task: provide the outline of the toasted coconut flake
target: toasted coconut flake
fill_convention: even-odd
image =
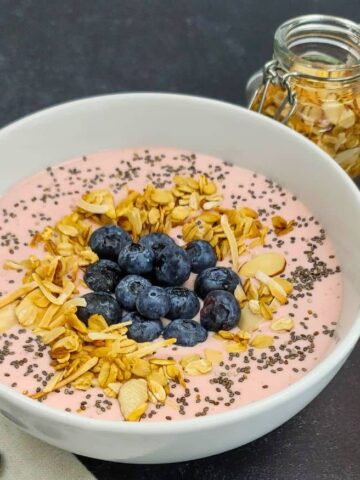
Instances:
[[[92,340],[115,340],[120,339],[118,340],[124,339],[124,336],[119,334],[114,333],[94,332],[89,332],[88,335],[89,339]]]
[[[56,372],[52,377],[46,386],[44,387],[43,392],[44,393],[46,394],[49,393],[55,389],[57,384],[61,381],[64,375],[64,372],[62,371],[58,372]]]
[[[127,331],[127,327],[133,323],[130,321],[126,321],[128,322],[123,322],[116,324],[111,325],[103,330],[104,334],[106,332],[111,332],[117,330],[123,330]],[[123,333],[125,332],[120,332]]]
[[[65,287],[61,291],[60,295],[56,298],[46,287],[43,280],[34,272],[33,278],[37,285],[40,289],[46,298],[52,303],[56,305],[63,305],[70,296],[74,290],[75,286],[73,282],[68,281]]]
[[[105,320],[103,316],[99,315],[91,315],[88,320],[88,326],[89,330],[94,330],[92,331],[100,332],[107,329],[108,325]]]
[[[21,263],[15,262],[11,260],[6,260],[3,266],[4,270],[12,270],[21,271],[25,268],[24,267]]]
[[[89,360],[82,365],[78,370],[68,377],[56,384],[56,389],[59,389],[72,382],[85,373],[90,370],[97,364],[98,360],[98,358],[94,357]],[[38,393],[31,396],[32,398],[36,399],[40,398],[44,396],[48,393],[51,393],[49,392],[45,392],[43,391]]]
[[[133,352],[128,355],[128,358],[136,358],[134,357],[142,358],[146,356],[154,353],[161,348],[176,343],[176,338],[169,338],[171,339],[161,340],[153,343],[144,347],[140,348],[136,351]]]
[[[48,331],[46,331],[42,337],[42,341],[46,344],[49,344],[56,340],[59,337],[64,334],[66,330],[65,329],[63,326],[61,326]]]
[[[167,359],[153,358],[149,360],[149,363],[152,365],[164,366],[171,365],[176,365],[176,361],[175,360]]]
[[[229,224],[228,219],[226,215],[222,215],[221,218],[221,224],[223,228],[229,243],[232,261],[234,270],[237,272],[239,268],[238,251],[238,249],[236,239],[234,233]]]
[[[21,298],[25,295],[36,289],[38,285],[35,281],[30,283],[26,284],[21,287],[13,292],[1,298],[0,299],[0,308],[2,308],[8,305]]]
[[[39,323],[39,326],[43,328],[48,328],[51,324],[52,328],[54,326],[52,323],[54,317],[58,312],[61,306],[53,304],[50,304],[42,318]],[[63,321],[65,321],[65,316],[62,316],[62,320],[61,323],[57,322],[60,324],[56,326],[59,326],[62,322]]]

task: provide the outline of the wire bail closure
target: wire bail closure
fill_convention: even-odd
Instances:
[[[262,88],[262,91],[259,104],[256,110],[257,112],[262,113],[268,89],[270,84],[278,85],[286,91],[286,95],[272,118],[278,121],[287,104],[290,107],[287,113],[281,121],[281,123],[286,124],[295,111],[297,104],[297,96],[291,85],[291,78],[300,78],[313,81],[319,81],[327,83],[345,83],[360,80],[360,72],[350,76],[330,78],[320,78],[313,75],[296,72],[289,72],[280,65],[279,61],[273,59],[265,64],[263,71],[263,76],[262,85],[257,89],[255,91],[250,101],[248,108],[254,110],[253,107],[256,99],[261,88]]]
[[[286,91],[286,95],[274,115],[274,120],[279,120],[280,115],[284,110],[287,104],[290,106],[289,110],[285,116],[281,121],[281,123],[286,124],[294,112],[297,104],[297,97],[295,91],[292,89],[290,79],[299,75],[295,72],[288,72],[281,66],[277,60],[271,60],[264,65],[262,87],[260,86],[254,93],[249,104],[249,109],[252,109],[261,87],[262,88],[262,92],[257,110],[260,113],[262,113],[268,89],[270,84],[279,85]]]

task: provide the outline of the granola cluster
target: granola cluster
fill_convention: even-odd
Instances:
[[[94,386],[101,388],[108,397],[117,398],[125,420],[138,421],[151,403],[158,404],[169,402],[170,384],[177,383],[186,388],[184,376],[207,374],[222,360],[222,352],[205,348],[204,355],[193,354],[183,357],[179,363],[170,357],[166,359],[154,356],[158,350],[176,343],[175,338],[140,344],[126,336],[130,321],[109,326],[101,315],[92,315],[86,324],[77,317],[77,308],[86,306],[86,300],[79,295],[83,286],[82,269],[99,258],[87,245],[94,227],[114,223],[132,234],[134,240],[149,232],[169,232],[174,228],[181,226],[184,242],[199,239],[209,240],[220,260],[231,255],[232,268],[245,278],[243,286],[238,285],[234,294],[242,309],[239,331],[219,331],[215,336],[225,342],[225,352],[245,352],[250,345],[254,348],[265,348],[272,345],[273,339],[270,335],[252,335],[264,320],[272,321],[271,326],[272,331],[289,331],[294,327],[291,319],[274,319],[274,315],[292,291],[291,283],[279,276],[285,269],[286,261],[282,254],[273,252],[256,255],[241,264],[239,258],[253,248],[264,244],[269,228],[261,223],[256,212],[249,208],[228,209],[221,205],[223,198],[214,182],[202,175],[198,178],[174,176],[174,187],[168,190],[148,185],[141,193],[130,189],[118,204],[108,190],[98,190],[85,194],[72,212],[56,223],[35,234],[32,241],[33,247],[42,244],[46,254],[43,260],[33,255],[21,262],[7,261],[4,267],[23,272],[23,286],[0,299],[0,317],[2,330],[18,324],[30,329],[48,345],[54,374],[44,389],[30,397],[38,399],[69,384],[77,389],[86,390]],[[272,219],[275,234],[282,235],[292,230],[295,224],[278,216]]]

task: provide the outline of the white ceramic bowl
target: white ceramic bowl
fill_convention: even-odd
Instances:
[[[86,99],[48,109],[19,121],[0,131],[0,192],[21,179],[49,165],[53,165],[78,155],[109,149],[137,146],[172,146],[213,155],[271,177],[298,195],[320,219],[334,242],[342,265],[344,278],[344,303],[336,332],[338,341],[332,352],[301,380],[278,393],[252,404],[224,413],[189,420],[161,423],[126,423],[87,419],[45,406],[0,385],[0,411],[23,430],[51,444],[82,455],[109,460],[137,463],[157,463],[190,460],[222,452],[247,443],[273,430],[301,410],[322,390],[338,371],[354,347],[360,332],[359,302],[360,280],[360,195],[355,186],[335,162],[309,141],[280,124],[245,109],[217,101],[187,96],[160,94],[125,94]]]

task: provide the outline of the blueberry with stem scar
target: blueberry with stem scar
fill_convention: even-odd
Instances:
[[[126,245],[131,243],[131,236],[121,228],[114,225],[106,225],[95,230],[92,234],[89,241],[89,246],[99,257],[99,258],[117,261],[119,253]]]

